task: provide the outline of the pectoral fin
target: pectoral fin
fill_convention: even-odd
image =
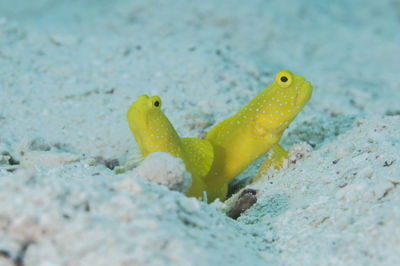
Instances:
[[[197,176],[203,177],[209,172],[213,162],[214,158],[214,151],[213,147],[209,141],[195,138],[181,138],[183,146],[192,170]]]
[[[268,157],[259,170],[256,176],[253,181],[254,182],[260,179],[263,174],[269,169],[272,167],[279,169],[283,167],[285,159],[286,159],[288,155],[288,151],[284,149],[281,145],[277,144],[276,143],[271,149],[268,154]]]

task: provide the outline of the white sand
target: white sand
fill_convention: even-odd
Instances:
[[[60,1],[50,0],[30,1],[0,1],[0,265],[54,265],[264,265],[269,263],[287,265],[400,265],[400,155],[400,78],[400,4],[396,1],[335,1],[331,3],[320,1],[170,1]],[[312,99],[286,132],[282,140],[283,145],[289,148],[294,144],[305,141],[314,149],[279,172],[271,172],[263,180],[251,186],[259,190],[257,204],[237,221],[227,218],[216,204],[210,206],[137,178],[132,171],[117,176],[97,160],[123,159],[127,153],[137,149],[125,118],[128,107],[140,94],[159,95],[163,101],[163,110],[182,136],[203,136],[209,127],[233,114],[272,81],[276,72],[285,67],[311,80],[315,88]],[[252,165],[247,175],[254,173],[257,165]]]

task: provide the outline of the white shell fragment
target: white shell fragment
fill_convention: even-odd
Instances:
[[[167,187],[172,190],[178,191],[184,193],[190,188],[191,184],[191,174],[185,170],[185,166],[180,158],[176,158],[169,154],[164,152],[155,152],[146,157],[144,161],[134,170],[135,175],[142,178]]]

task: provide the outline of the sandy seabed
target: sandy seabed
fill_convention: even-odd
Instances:
[[[358,265],[400,265],[400,33],[400,3],[394,0],[372,1],[238,1],[111,1],[1,0],[0,5],[0,265]],[[181,136],[202,137],[212,126],[233,114],[269,84],[280,69],[288,69],[307,78],[315,85],[312,99],[286,131],[281,143],[291,151],[286,167],[279,171],[270,171],[260,181],[249,186],[257,191],[257,203],[235,221],[224,215],[225,205],[221,203],[207,204],[143,180],[132,170],[118,175],[110,169],[138,150],[125,118],[128,107],[141,94],[158,95],[162,98],[164,111]],[[261,162],[256,162],[240,178],[252,177]],[[228,208],[238,195],[226,202]]]

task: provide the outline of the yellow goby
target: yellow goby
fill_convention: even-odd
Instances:
[[[272,166],[279,168],[283,166],[284,158],[286,158],[288,153],[279,143],[284,131],[303,108],[312,96],[312,85],[302,77],[294,74],[287,70],[282,70],[277,75],[275,81],[271,84],[245,106],[236,114],[218,124],[207,133],[206,140],[210,141],[214,148],[214,161],[210,171],[205,178],[205,182],[208,189],[207,194],[208,199],[211,203],[215,198],[225,199],[227,192],[228,183],[245,169],[253,162],[268,151],[270,151],[268,158],[259,171],[258,178],[264,170],[268,169]]]
[[[157,96],[148,97],[147,95],[141,95],[130,107],[127,113],[127,119],[131,130],[140,149],[143,156],[146,157],[153,152],[160,151],[166,152],[175,157],[180,157],[183,161],[187,171],[191,173],[192,177],[192,185],[186,195],[198,198],[203,198],[203,191],[207,191],[203,179],[210,169],[214,158],[213,148],[209,141],[193,138],[180,138],[173,126],[165,115],[161,110],[161,99]]]

